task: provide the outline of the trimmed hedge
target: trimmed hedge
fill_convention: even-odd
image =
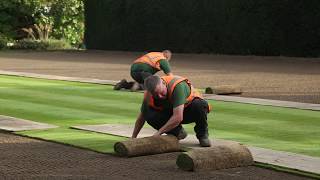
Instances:
[[[306,56],[320,56],[320,0],[314,0],[303,1],[293,0],[242,0],[240,1],[230,0],[135,0],[85,0],[85,21],[86,25],[85,36],[85,40],[87,49],[121,50],[142,51],[169,49],[175,52],[209,53],[226,54],[261,55]]]

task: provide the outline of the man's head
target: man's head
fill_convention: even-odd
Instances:
[[[163,81],[160,77],[156,75],[151,75],[153,76],[150,76],[144,80],[144,86],[147,91],[151,93],[154,98],[159,99],[165,99],[167,96],[167,88]]]
[[[164,56],[165,56],[168,61],[171,59],[172,54],[170,50],[166,50],[162,51],[162,52]]]

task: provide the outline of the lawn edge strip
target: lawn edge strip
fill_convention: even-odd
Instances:
[[[282,166],[271,164],[255,161],[254,162],[254,166],[263,168],[268,169],[274,170],[280,172],[284,172],[301,176],[306,177],[308,177],[318,179],[320,180],[320,174],[310,172],[297,169],[290,168],[288,167]]]
[[[52,140],[47,139],[33,136],[19,133],[20,132],[16,132],[4,131],[5,133],[9,133],[19,136],[33,139],[47,142],[54,143],[67,146],[74,148],[76,148],[84,150],[91,151],[102,154],[115,156],[117,154],[105,152],[100,151],[85,147],[75,145],[71,144],[58,141]]]

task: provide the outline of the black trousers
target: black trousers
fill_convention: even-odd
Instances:
[[[182,123],[175,128],[168,132],[167,133],[167,134],[171,134],[177,136],[182,128],[182,124],[187,124],[195,122],[195,125],[194,130],[198,139],[203,138],[207,138],[208,136],[208,125],[207,121],[208,105],[207,101],[204,100],[199,98],[195,98],[192,102],[191,104],[184,108],[183,119]],[[144,108],[143,115],[144,119],[146,120],[149,125],[158,130],[163,126],[165,125],[168,120],[169,120],[173,113],[173,109],[172,108],[168,109],[165,109],[161,111],[158,111],[148,106],[148,107]]]
[[[142,84],[144,84],[144,79],[145,79],[150,76],[154,74],[148,73],[150,72],[139,71],[133,72],[135,71],[131,71],[131,76],[134,80],[140,84],[144,85]]]

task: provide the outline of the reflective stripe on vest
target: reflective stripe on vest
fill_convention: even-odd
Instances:
[[[135,63],[133,64],[138,63],[144,63],[148,64],[152,67],[158,69],[156,70],[161,70],[160,65],[158,62],[163,59],[167,59],[166,58],[163,54],[162,52],[151,52],[147,54],[142,56],[133,62]]]
[[[187,81],[186,82],[190,88],[190,94],[186,99],[187,101],[188,102],[183,105],[186,107],[190,104],[194,98],[198,98],[203,99],[202,95],[196,90],[193,87],[188,79],[182,77],[176,76],[164,76],[160,78],[166,83],[167,89],[167,96],[170,102],[172,103],[172,97],[175,86],[179,83],[183,81]],[[163,107],[155,105],[153,96],[148,92],[146,90],[145,95],[145,99],[148,101],[149,105],[150,106],[156,110],[162,110],[163,108]]]
[[[156,110],[160,111],[164,109],[163,108],[162,106],[157,106],[155,105],[153,96],[147,91],[145,91],[144,94],[144,99],[147,100],[149,106]]]
[[[193,87],[188,79],[183,77],[177,76],[164,76],[162,77],[161,77],[166,83],[167,84],[168,94],[167,94],[169,101],[173,102],[172,101],[172,97],[174,89],[179,82],[185,81],[188,85],[190,89],[190,93],[186,100],[188,102],[185,105],[185,107],[189,105],[192,101],[194,98],[198,98],[203,99],[202,95],[196,90]]]

